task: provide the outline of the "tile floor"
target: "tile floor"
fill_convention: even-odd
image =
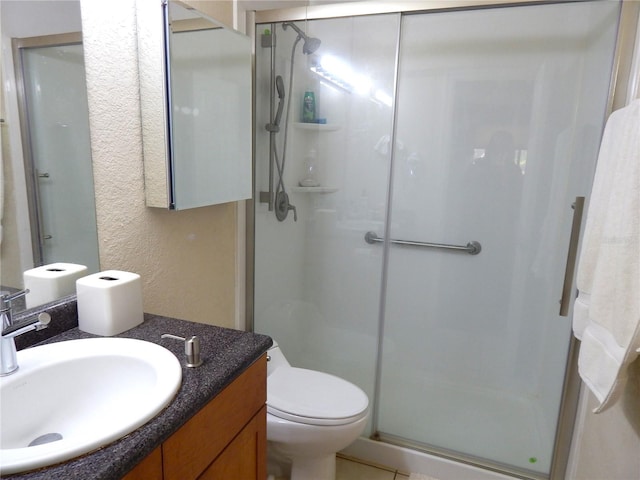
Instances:
[[[360,460],[340,455],[338,455],[336,461],[336,480],[409,480],[409,474],[404,472],[400,472],[392,468],[378,465],[374,465],[366,463]],[[288,480],[288,477],[277,476],[274,480]]]
[[[409,480],[409,474],[404,472],[400,472],[392,468],[381,466],[376,466],[365,463],[359,460],[338,455],[336,465],[336,480]]]

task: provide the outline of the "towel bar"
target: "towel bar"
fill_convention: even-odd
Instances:
[[[471,255],[475,255],[479,254],[482,248],[480,243],[476,241],[471,241],[464,245],[455,245],[435,243],[412,241],[395,239],[391,239],[390,243],[399,245],[423,247],[462,251],[463,251]],[[383,243],[386,239],[379,237],[374,231],[370,231],[365,234],[365,241],[370,244],[379,243]]]

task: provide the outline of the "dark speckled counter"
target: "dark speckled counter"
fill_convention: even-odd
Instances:
[[[7,479],[34,480],[67,480],[71,479],[96,480],[116,480],[121,478],[178,429],[257,359],[271,346],[272,340],[267,336],[146,314],[145,321],[141,325],[117,336],[145,340],[162,345],[174,353],[183,365],[182,384],[175,398],[164,411],[147,423],[127,436],[94,452],[58,465],[26,473],[2,476]],[[184,344],[179,341],[159,338],[164,332],[184,337],[196,335],[200,338],[203,365],[195,369],[185,367]],[[43,342],[48,343],[83,338],[93,338],[97,336],[80,331],[76,326]]]

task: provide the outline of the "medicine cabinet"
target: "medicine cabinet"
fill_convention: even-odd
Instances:
[[[223,203],[250,198],[252,193],[251,156],[251,43],[249,37],[230,29],[179,1],[136,0],[141,105],[146,205],[179,210]]]

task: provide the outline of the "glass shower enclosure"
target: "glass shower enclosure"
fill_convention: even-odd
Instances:
[[[559,314],[572,232],[579,234],[582,199],[588,199],[606,113],[620,8],[618,1],[581,2],[355,16],[297,22],[298,28],[323,42],[314,54],[295,53],[290,120],[273,139],[281,152],[287,127],[286,163],[280,173],[298,217],[278,221],[269,202],[269,183],[276,177],[269,163],[270,135],[265,126],[270,123],[279,99],[273,87],[273,75],[283,76],[287,92],[292,49],[297,34],[278,23],[256,25],[256,96],[254,330],[274,337],[292,365],[334,373],[358,385],[368,393],[372,410],[366,436],[530,478],[547,478],[552,468],[571,334],[570,317]],[[317,115],[313,122],[302,122],[303,96],[314,91]],[[318,186],[301,186],[312,159]],[[571,288],[565,288],[564,306],[571,305]]]

